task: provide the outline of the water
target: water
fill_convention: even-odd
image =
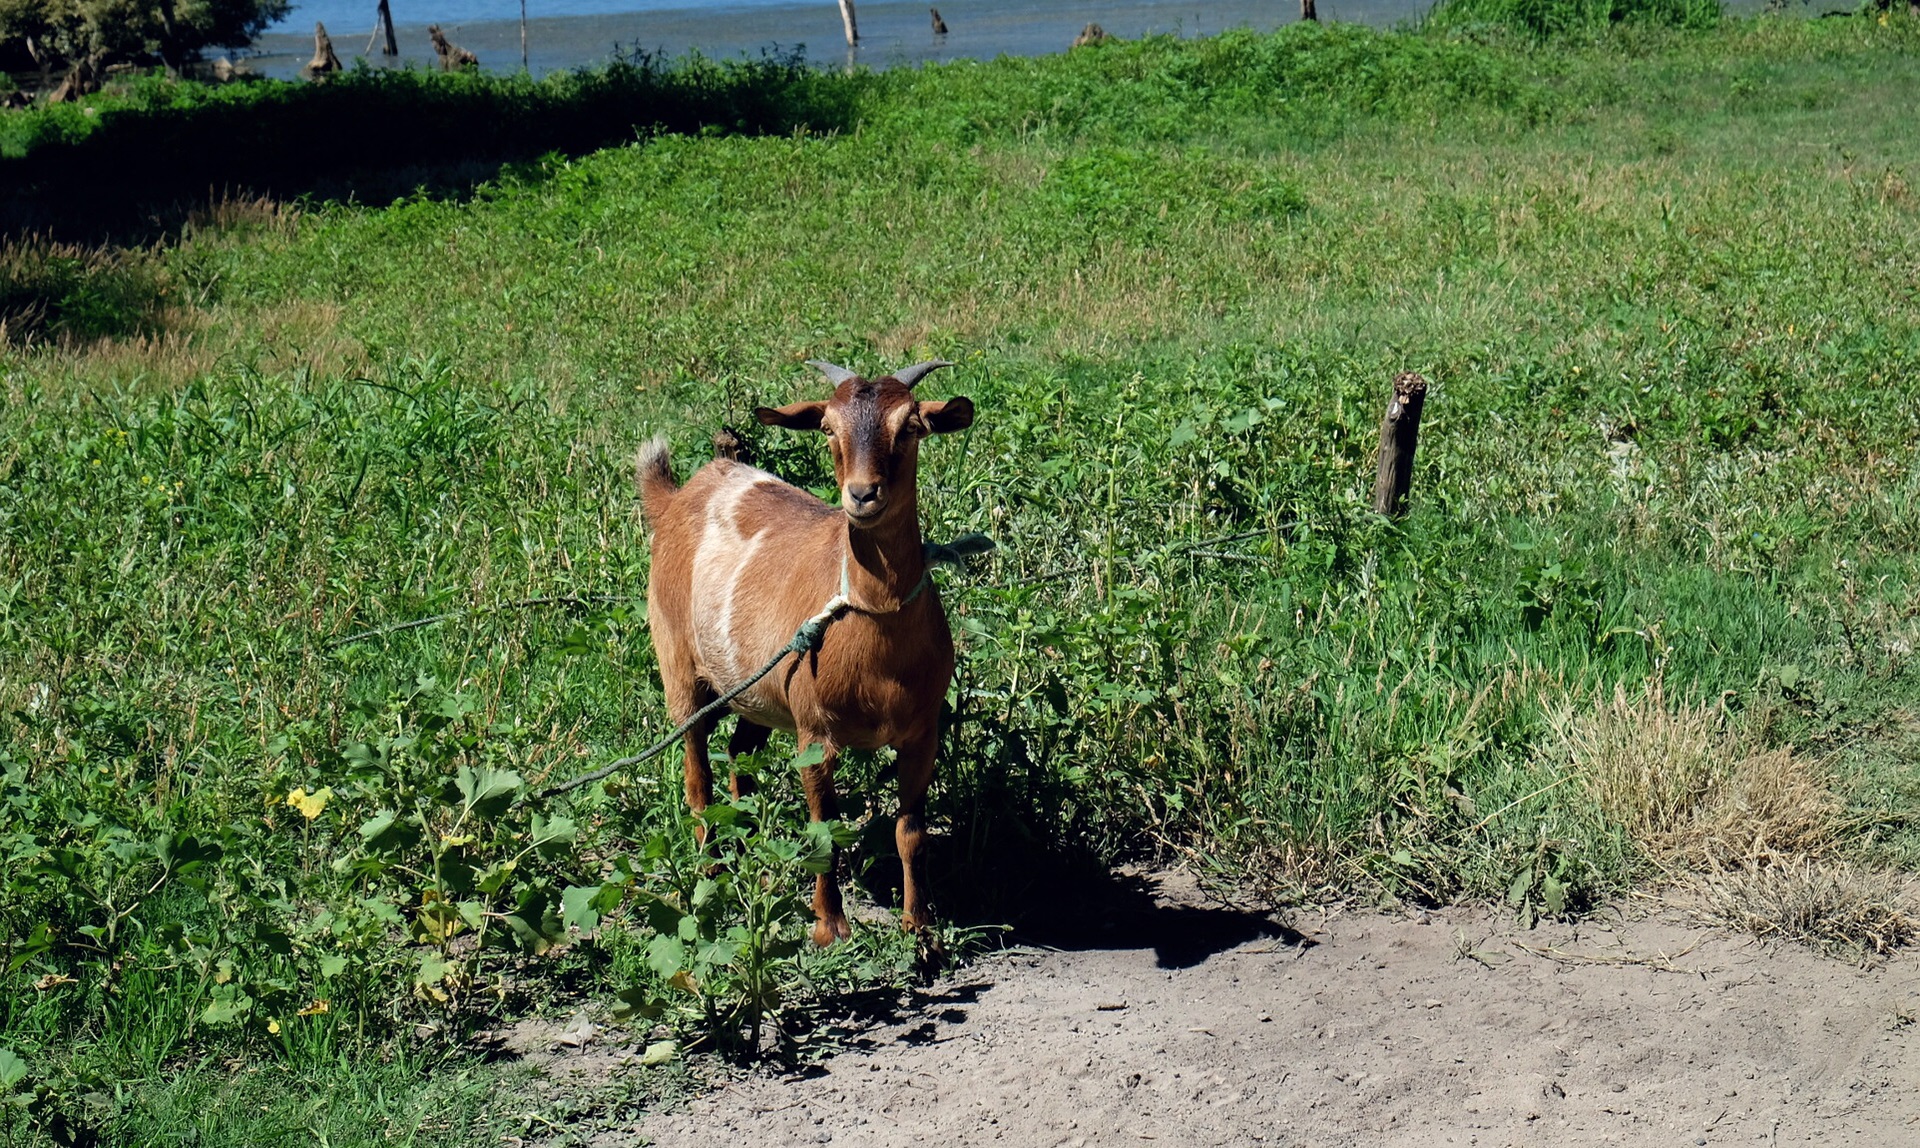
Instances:
[[[1298,18],[1299,0],[933,0],[951,31],[934,36],[927,2],[856,0],[862,44],[853,54],[846,49],[836,0],[729,0],[701,6],[682,0],[528,0],[527,66],[535,75],[605,62],[617,47],[724,58],[804,48],[808,59],[838,63],[847,59],[874,68],[958,59],[1040,55],[1064,50],[1087,23],[1097,22],[1113,35],[1129,38],[1158,33],[1192,37],[1244,26],[1267,31]],[[519,0],[391,0],[402,64],[428,65],[434,60],[425,25],[438,22],[452,42],[475,52],[487,70],[513,71],[521,67]],[[290,77],[312,56],[312,22],[324,22],[343,63],[363,58],[376,67],[389,65],[383,57],[367,54],[377,0],[301,0],[286,20],[259,38],[252,53],[253,67],[269,75]],[[1320,18],[1384,26],[1415,19],[1425,11],[1429,0],[1317,0]]]

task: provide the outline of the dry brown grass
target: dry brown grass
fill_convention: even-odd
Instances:
[[[1920,937],[1920,907],[1916,905],[1911,879],[1899,874],[1865,869],[1842,860],[1816,858],[1802,855],[1750,861],[1691,874],[1686,884],[1699,897],[1699,907],[1711,918],[1757,936],[1789,939],[1845,959],[1866,960],[1882,956]]]
[[[1724,714],[1718,706],[1683,702],[1670,706],[1657,679],[1644,693],[1634,698],[1621,686],[1589,712],[1570,717],[1565,734],[1573,772],[1609,821],[1618,825],[1655,858],[1671,852],[1670,839],[1690,828],[1697,814],[1731,771],[1723,746]]]
[[[1920,922],[1909,881],[1900,875],[1866,870],[1834,856],[1842,808],[1824,764],[1786,747],[1762,748],[1729,723],[1721,707],[1702,702],[1669,702],[1658,681],[1636,697],[1617,687],[1612,697],[1567,721],[1566,737],[1572,771],[1609,820],[1622,827],[1692,905],[1712,919],[1761,937],[1781,937],[1856,960],[1881,955],[1920,936]]]

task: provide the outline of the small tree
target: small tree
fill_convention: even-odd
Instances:
[[[45,72],[60,69],[71,71],[85,65],[96,71],[112,63],[159,61],[177,72],[208,47],[240,48],[291,9],[290,0],[0,0],[0,66],[27,63]]]

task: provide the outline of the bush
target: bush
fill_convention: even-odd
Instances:
[[[1539,39],[1589,33],[1619,24],[1631,22],[1696,30],[1716,27],[1725,16],[1721,0],[1444,0],[1431,11],[1426,26],[1438,30],[1453,31],[1484,27],[1503,28]]]

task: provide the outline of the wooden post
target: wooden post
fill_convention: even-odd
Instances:
[[[1381,425],[1377,473],[1372,506],[1377,513],[1394,517],[1404,516],[1410,488],[1420,420],[1428,385],[1427,380],[1416,372],[1405,372],[1395,378],[1393,395]]]
[[[1317,13],[1315,0],[1301,0],[1301,20],[1306,21],[1312,21],[1317,22]]]
[[[522,71],[528,71],[527,20],[526,0],[520,0],[520,43],[522,55]]]
[[[388,0],[378,0],[376,18],[376,26],[370,39],[367,51],[372,51],[375,42],[385,38],[381,48],[381,55],[388,57],[398,57],[397,42]]]
[[[944,35],[948,34],[948,28],[937,8],[930,8],[932,33],[936,35]],[[1915,0],[1919,4],[1920,0]]]
[[[840,12],[842,16],[845,33],[846,41],[849,48],[857,47],[859,37],[858,36],[855,12],[853,0],[838,0]]]

